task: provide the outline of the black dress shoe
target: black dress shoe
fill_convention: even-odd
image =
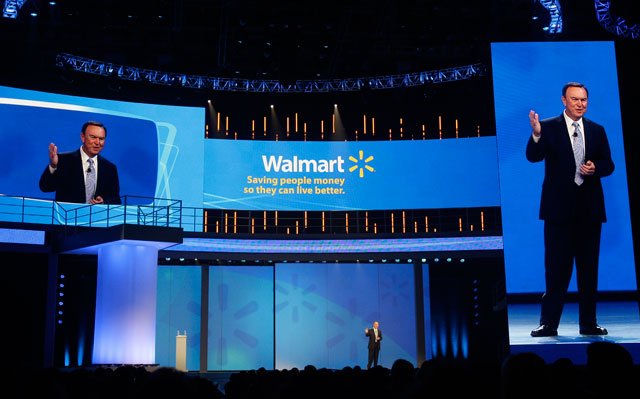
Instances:
[[[608,333],[607,329],[598,325],[594,325],[596,326],[588,327],[581,327],[579,331],[580,335],[607,335]]]
[[[531,331],[530,335],[533,337],[545,337],[556,336],[558,335],[557,331],[558,330],[550,327],[551,326],[545,325],[543,324]]]

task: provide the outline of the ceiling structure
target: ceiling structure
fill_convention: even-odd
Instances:
[[[289,0],[270,2],[255,0],[144,0],[138,1],[104,0],[99,2],[80,0],[25,0],[15,19],[0,18],[0,41],[7,56],[1,71],[5,80],[28,73],[30,77],[26,83],[51,80],[58,54],[68,54],[89,59],[159,71],[237,79],[267,79],[288,83],[300,80],[341,79],[422,72],[475,64],[490,65],[489,43],[493,41],[569,40],[615,40],[617,33],[599,23],[596,11],[598,4],[606,6],[614,16],[622,16],[634,27],[637,6],[633,0],[515,0],[462,0],[327,0],[320,2]],[[555,5],[562,10],[562,32],[550,31],[547,27],[558,14]]]
[[[309,2],[289,0],[270,2],[255,0],[154,0],[132,1],[108,0],[97,2],[78,0],[26,0],[15,24],[25,25],[22,30],[23,40],[36,41],[48,50],[68,53],[84,57],[152,69],[213,76],[290,80],[303,79],[325,79],[394,74],[449,67],[483,61],[486,43],[496,40],[544,39],[543,25],[550,19],[541,2],[532,0],[508,1],[494,0],[472,1],[428,0],[366,0]],[[576,37],[571,32],[577,27],[591,26],[590,33],[605,37],[610,34],[597,24],[593,2],[564,1],[564,37]],[[617,9],[626,13],[624,6]]]

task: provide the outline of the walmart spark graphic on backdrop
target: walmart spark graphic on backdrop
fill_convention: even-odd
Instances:
[[[280,156],[276,157],[272,155],[270,156],[262,155],[262,159],[265,172],[281,172],[285,173],[306,172],[323,173],[344,172],[344,160],[341,155],[334,159],[301,159],[294,155],[291,160]],[[367,164],[375,158],[371,155],[364,159],[364,152],[360,150],[357,158],[353,156],[349,156],[349,160],[355,164],[349,168],[349,173],[359,169],[359,177],[364,177],[364,169],[374,173],[374,168]]]
[[[287,158],[281,155],[261,155],[262,165],[265,173],[315,173],[314,177],[297,175],[289,177],[284,176],[276,177],[266,175],[260,176],[248,175],[246,179],[247,186],[243,187],[243,194],[255,194],[275,196],[276,194],[287,195],[295,194],[300,195],[346,195],[345,184],[347,179],[336,174],[346,173],[345,160],[341,155],[331,159],[306,159],[295,156]],[[364,151],[360,150],[357,157],[349,155],[348,160],[354,164],[347,169],[351,173],[357,171],[360,178],[364,178],[365,170],[371,173],[376,171],[369,163],[375,159],[372,155],[365,157]],[[333,174],[326,177],[316,176],[319,174]]]
[[[372,161],[373,161],[374,157],[369,155],[365,160],[364,157],[364,152],[361,150],[359,150],[359,160],[352,156],[349,156],[349,160],[356,164],[349,168],[350,173],[356,170],[359,170],[359,177],[362,178],[364,177],[364,171],[365,169],[370,172],[374,172],[374,168],[367,164]],[[359,165],[359,161],[363,161],[363,163]]]

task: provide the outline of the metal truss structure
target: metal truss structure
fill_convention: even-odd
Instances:
[[[612,15],[610,11],[610,5],[611,1],[601,0],[594,0],[594,2],[597,19],[601,26],[610,32],[620,37],[635,39],[640,39],[640,27],[637,23],[629,26],[624,18]]]
[[[561,34],[563,27],[562,12],[559,0],[538,0],[543,7],[549,11],[550,16],[550,20],[549,25],[543,28],[547,33],[552,34]]]
[[[292,83],[283,83],[277,80],[239,79],[190,75],[178,73],[172,73],[115,64],[72,55],[65,53],[61,53],[56,56],[56,66],[68,70],[125,80],[145,82],[152,84],[197,89],[220,91],[294,93],[331,92],[388,89],[416,86],[469,79],[478,76],[483,76],[486,72],[486,67],[480,63],[437,70],[395,75],[326,80],[299,80]]]
[[[25,2],[25,0],[5,0],[4,3],[2,14],[3,17],[12,19],[16,19],[18,15],[19,10],[21,9]]]

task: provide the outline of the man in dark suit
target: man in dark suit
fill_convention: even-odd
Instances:
[[[544,241],[545,291],[542,297],[540,325],[530,332],[532,337],[556,336],[575,260],[578,293],[579,315],[579,333],[586,335],[606,335],[609,331],[597,324],[596,313],[598,268],[602,222],[606,222],[605,206],[601,178],[612,174],[614,166],[606,133],[604,127],[583,117],[587,110],[588,100],[588,90],[582,83],[570,82],[563,87],[561,99],[565,107],[562,115],[540,121],[537,113],[530,111],[529,116],[532,133],[526,148],[526,157],[531,162],[544,161],[545,173],[542,188],[539,216],[544,222]]]
[[[89,121],[83,124],[80,135],[82,146],[76,151],[58,154],[57,146],[53,143],[49,144],[49,163],[41,175],[39,186],[42,192],[55,192],[55,200],[61,202],[97,204],[121,204],[120,191],[117,167],[111,162],[99,154],[104,148],[107,132],[106,128],[101,122]]]
[[[374,321],[372,328],[365,328],[365,336],[369,337],[368,344],[368,358],[367,369],[371,368],[372,365],[377,367],[378,362],[380,347],[380,342],[382,339],[382,334],[379,325],[378,321]]]

